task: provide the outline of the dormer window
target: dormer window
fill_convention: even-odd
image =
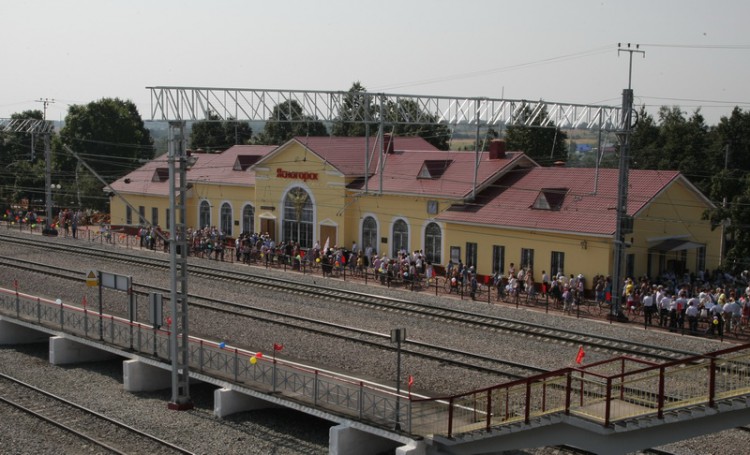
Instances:
[[[435,179],[440,178],[450,165],[453,160],[425,160],[418,174],[417,178],[422,179]]]
[[[152,182],[164,182],[169,180],[169,169],[167,168],[156,168],[154,174],[152,178]]]
[[[247,170],[250,166],[254,165],[262,157],[257,155],[238,155],[233,166],[233,171],[243,171]]]
[[[565,197],[569,190],[568,188],[542,188],[539,193],[532,207],[533,209],[556,211],[562,207]]]

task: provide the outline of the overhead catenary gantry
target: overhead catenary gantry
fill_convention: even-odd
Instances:
[[[476,152],[479,156],[479,127],[510,126],[555,127],[563,129],[591,128],[602,130],[619,130],[622,112],[618,107],[521,100],[462,97],[410,95],[362,92],[155,86],[146,88],[151,92],[150,121],[169,121],[170,208],[171,322],[172,394],[170,409],[187,409],[193,406],[189,393],[189,373],[187,365],[188,308],[184,189],[187,181],[186,172],[189,162],[185,146],[185,121],[269,121],[295,121],[348,122],[378,125],[379,143],[382,151],[385,125],[416,124],[472,125],[476,127]],[[51,122],[3,120],[0,124],[0,131],[17,132],[31,132],[47,126]],[[294,104],[301,108],[303,118],[299,120],[299,112],[291,112]],[[352,100],[362,100],[362,106],[348,106]],[[365,150],[364,163],[368,162],[369,150]],[[48,213],[50,208],[48,180]]]
[[[42,134],[51,134],[54,130],[53,122],[45,120],[33,119],[0,119],[0,132],[13,133]]]
[[[564,129],[587,128],[614,129],[620,127],[621,107],[537,101],[483,98],[415,95],[338,91],[284,90],[161,86],[147,87],[151,93],[150,120],[169,120],[196,121],[207,120],[210,114],[216,116],[218,120],[288,120],[294,117],[283,108],[291,109],[293,102],[300,106],[308,120],[380,123],[378,109],[352,109],[347,107],[347,102],[354,96],[369,99],[372,107],[387,106],[392,108],[389,118],[385,121],[389,124],[446,124],[450,125],[473,124],[489,126],[503,125],[560,127]],[[419,109],[409,109],[410,105]]]

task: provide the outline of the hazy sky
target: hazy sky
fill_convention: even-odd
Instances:
[[[628,55],[617,52],[617,43],[639,43],[646,56],[634,55],[632,85],[638,105],[646,104],[654,115],[660,105],[679,105],[689,116],[699,105],[708,124],[714,125],[735,106],[750,110],[750,35],[745,31],[750,13],[749,0],[641,0],[619,1],[560,0],[375,0],[265,0],[173,0],[46,0],[20,1],[0,0],[0,32],[1,52],[0,119],[28,109],[42,109],[41,97],[57,100],[48,109],[48,119],[62,120],[70,104],[83,104],[110,96],[134,101],[145,120],[149,120],[150,94],[144,87],[158,85],[309,90],[347,90],[358,80],[371,92],[522,99],[621,106],[621,93],[628,83]]]

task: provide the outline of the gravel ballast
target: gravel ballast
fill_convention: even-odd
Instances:
[[[121,389],[122,364],[114,361],[106,372],[97,372],[94,364],[59,368],[46,364],[46,351],[26,352],[26,348],[3,348],[0,352],[0,369],[15,376],[24,375],[48,385],[52,391],[65,390],[75,402],[88,396],[101,412],[121,414],[126,423],[158,429],[158,434],[178,444],[185,439],[197,453],[327,453],[328,423],[286,411],[255,411],[220,420],[213,417],[211,387],[190,388],[196,410],[183,413],[166,410],[166,403],[170,398],[169,390],[151,394],[128,394]],[[554,344],[549,341],[475,329],[428,319],[355,307],[332,301],[312,301],[296,295],[280,296],[274,292],[230,283],[190,277],[189,292],[209,297],[244,302],[293,314],[355,325],[359,328],[385,333],[396,327],[407,327],[408,338],[552,369],[573,365],[578,346]],[[232,320],[197,311],[191,313],[191,329],[234,345],[268,352],[274,343],[284,344],[283,355],[290,359],[332,367],[340,366],[349,373],[392,383],[395,376],[395,359],[376,350],[364,350],[359,346],[291,330],[283,330],[273,324]],[[569,329],[696,352],[706,352],[729,347],[728,343],[652,330],[646,331],[634,324],[613,324],[603,321],[551,314],[508,306],[437,297],[428,293],[389,289],[374,283],[368,285],[290,272],[191,258],[203,265],[210,264],[218,269],[250,268],[253,273],[288,277],[295,280],[411,299],[437,306],[449,306]],[[79,255],[52,254],[43,250],[5,244],[1,247],[4,255],[82,271],[93,269],[133,276],[134,282],[169,288],[169,273],[109,262],[105,263]],[[406,357],[402,361],[402,372],[415,376],[415,392],[457,393],[496,384],[499,379],[491,375],[471,374],[435,363]],[[0,267],[0,286],[10,287],[14,279],[18,279],[21,291],[78,303],[87,292],[90,303],[94,292],[66,281]],[[714,452],[718,446],[709,449],[712,437],[704,437],[705,444],[694,441],[678,443],[665,449],[681,454]],[[123,311],[125,296],[109,291],[105,296],[105,311]],[[592,349],[586,352],[586,362],[608,359],[613,354]],[[730,441],[750,441],[744,433],[733,430]],[[721,432],[722,454],[735,443],[727,444],[728,432]],[[167,256],[162,253],[144,251],[137,254]],[[73,239],[54,239],[48,241],[74,243]],[[291,425],[286,422],[296,416],[301,420]],[[7,453],[50,453],[43,451]],[[704,450],[692,452],[698,446]]]

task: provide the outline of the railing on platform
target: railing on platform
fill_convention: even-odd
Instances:
[[[666,411],[697,405],[715,406],[715,400],[750,395],[750,345],[742,345],[706,354],[660,364],[622,356],[579,368],[567,368],[460,395],[429,399],[413,399],[411,403],[412,421],[418,420],[421,424],[411,429],[418,434],[442,434],[448,436],[519,422],[529,423],[532,418],[555,413],[571,414],[608,426],[619,421],[652,415],[662,418]]]
[[[424,436],[438,434],[448,436],[491,428],[517,422],[529,423],[532,418],[561,413],[573,415],[607,426],[623,420],[652,415],[662,418],[665,412],[693,405],[714,406],[717,400],[750,394],[750,344],[660,364],[622,356],[577,368],[566,368],[459,395],[426,399],[395,394],[387,388],[342,375],[303,366],[212,341],[190,337],[189,362],[191,370],[266,392],[275,393],[300,403],[342,414],[386,428],[400,427],[407,433]],[[170,362],[170,327],[161,328],[67,304],[20,293],[16,290],[0,289],[0,314],[95,341],[117,346]]]
[[[408,396],[398,395],[385,387],[326,371],[302,366],[253,352],[198,338],[189,337],[189,365],[193,371],[219,378],[264,392],[272,392],[300,403],[342,414],[386,428],[394,428],[398,425],[408,432],[408,406],[396,406],[397,400],[408,403]],[[120,347],[168,362],[170,361],[170,328],[158,328],[116,316],[91,311],[86,307],[80,307],[20,293],[9,289],[0,289],[0,314],[30,323],[91,340]]]

